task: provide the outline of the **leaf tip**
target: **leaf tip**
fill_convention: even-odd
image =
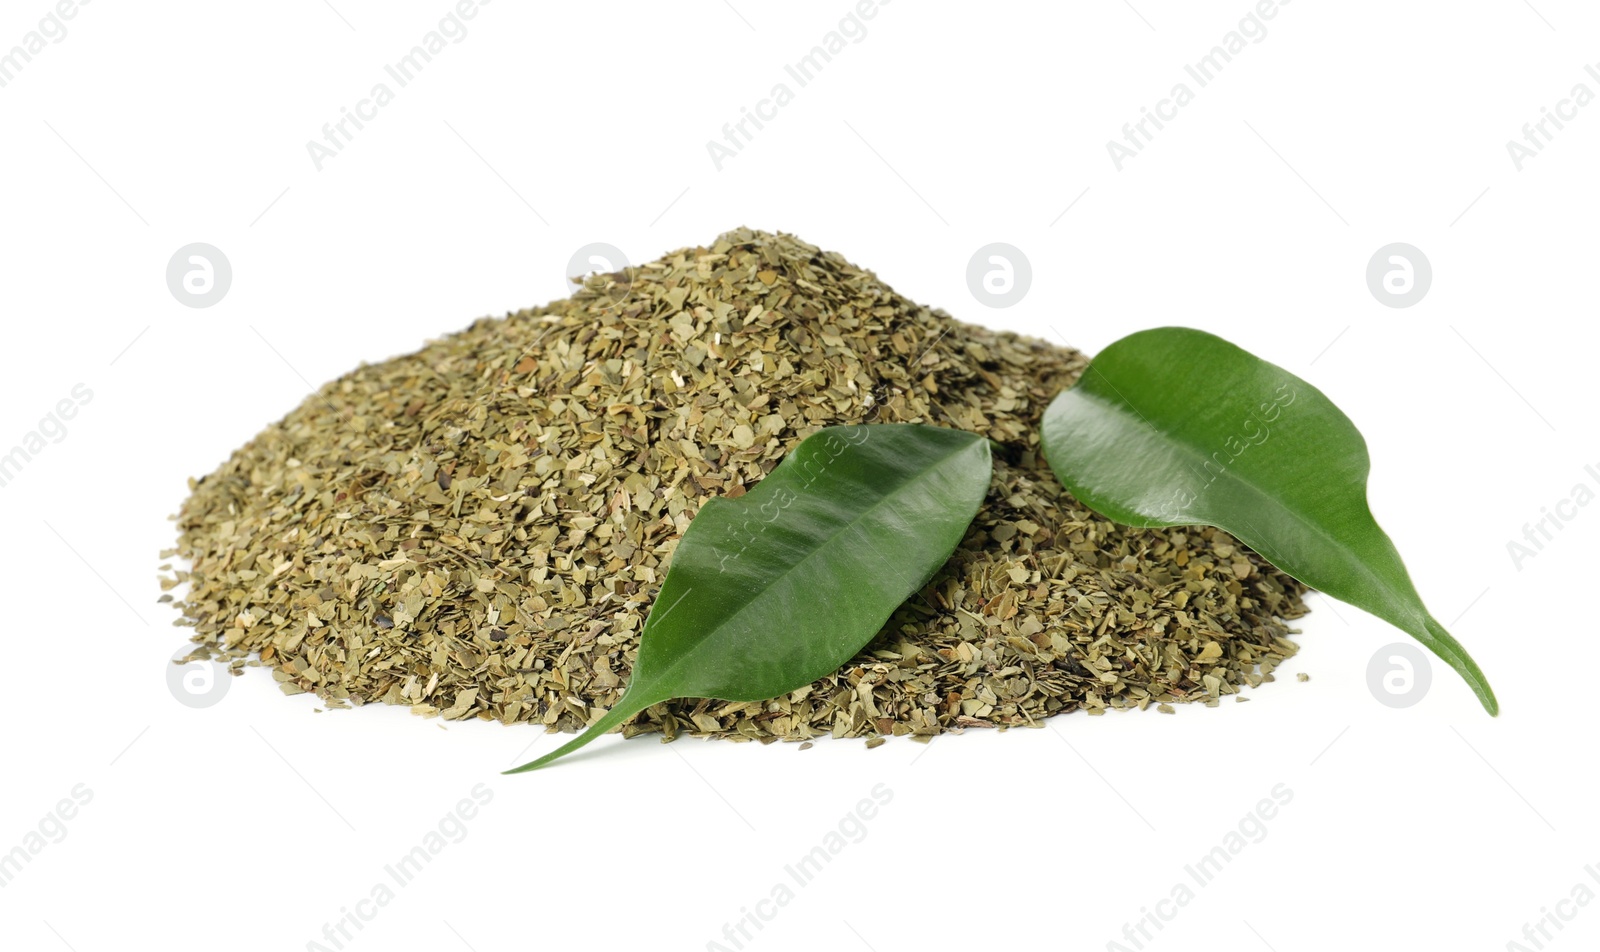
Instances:
[[[1491,717],[1498,717],[1500,711],[1500,707],[1498,701],[1491,688],[1484,681],[1479,698],[1485,709]]]
[[[631,687],[610,711],[591,724],[580,734],[556,749],[518,767],[502,772],[502,775],[512,775],[537,770],[562,757],[585,746],[597,738],[621,725],[625,721],[651,705],[669,699],[664,697],[646,698],[641,700],[632,696],[636,691]]]

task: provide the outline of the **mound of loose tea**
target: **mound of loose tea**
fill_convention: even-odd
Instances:
[[[1088,363],[1078,351],[965,324],[899,296],[873,274],[790,236],[740,230],[625,272],[591,277],[571,299],[475,324],[409,355],[361,368],[327,385],[196,483],[178,518],[187,589],[178,602],[203,657],[270,668],[286,694],[314,692],[330,705],[402,704],[421,714],[531,722],[575,732],[615,702],[627,682],[640,630],[679,538],[706,498],[742,494],[817,427],[864,422],[920,422],[980,432],[998,443],[991,491],[957,554],[849,665],[810,686],[764,703],[683,700],[651,707],[626,730],[785,740],[1031,725],[1055,713],[1218,699],[1261,681],[1295,648],[1281,619],[1302,615],[1301,588],[1217,529],[1124,529],[1088,511],[1062,489],[1038,453],[1040,412]]]

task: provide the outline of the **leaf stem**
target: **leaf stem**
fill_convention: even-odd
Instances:
[[[591,725],[580,735],[557,749],[521,766],[502,772],[505,776],[539,769],[553,761],[585,746],[604,734],[620,726],[629,719],[659,701],[650,699],[632,700],[634,692],[629,689],[612,709]]]

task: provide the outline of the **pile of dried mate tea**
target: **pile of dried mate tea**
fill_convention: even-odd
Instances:
[[[1124,529],[1088,511],[1062,489],[1039,454],[1038,419],[1049,400],[1080,374],[1088,359],[1074,350],[958,322],[899,296],[873,274],[790,236],[739,230],[622,273],[591,276],[571,299],[477,323],[411,354],[358,369],[324,387],[198,482],[180,512],[178,553],[190,566],[164,585],[188,585],[177,601],[204,658],[270,668],[286,694],[313,692],[333,707],[385,701],[428,715],[530,722],[575,732],[615,702],[627,682],[640,631],[678,540],[704,499],[743,493],[816,427],[861,422],[921,422],[984,433],[999,444],[990,494],[956,556],[849,665],[808,687],[765,703],[682,700],[651,707],[625,729],[763,740],[940,733],[952,729],[1033,725],[1057,713],[1217,700],[1263,680],[1295,647],[1282,620],[1303,615],[1302,588],[1216,529]]]

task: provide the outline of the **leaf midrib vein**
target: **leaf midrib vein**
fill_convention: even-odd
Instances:
[[[697,649],[750,610],[757,600],[784,580],[790,577],[816,554],[830,547],[840,537],[866,520],[868,516],[890,502],[907,488],[927,479],[938,471],[948,461],[971,449],[974,444],[969,443],[928,465],[858,514],[855,518],[841,527],[749,596],[744,605],[696,639],[691,649],[680,654],[678,658],[668,664],[654,680],[661,681],[674,671]]]

